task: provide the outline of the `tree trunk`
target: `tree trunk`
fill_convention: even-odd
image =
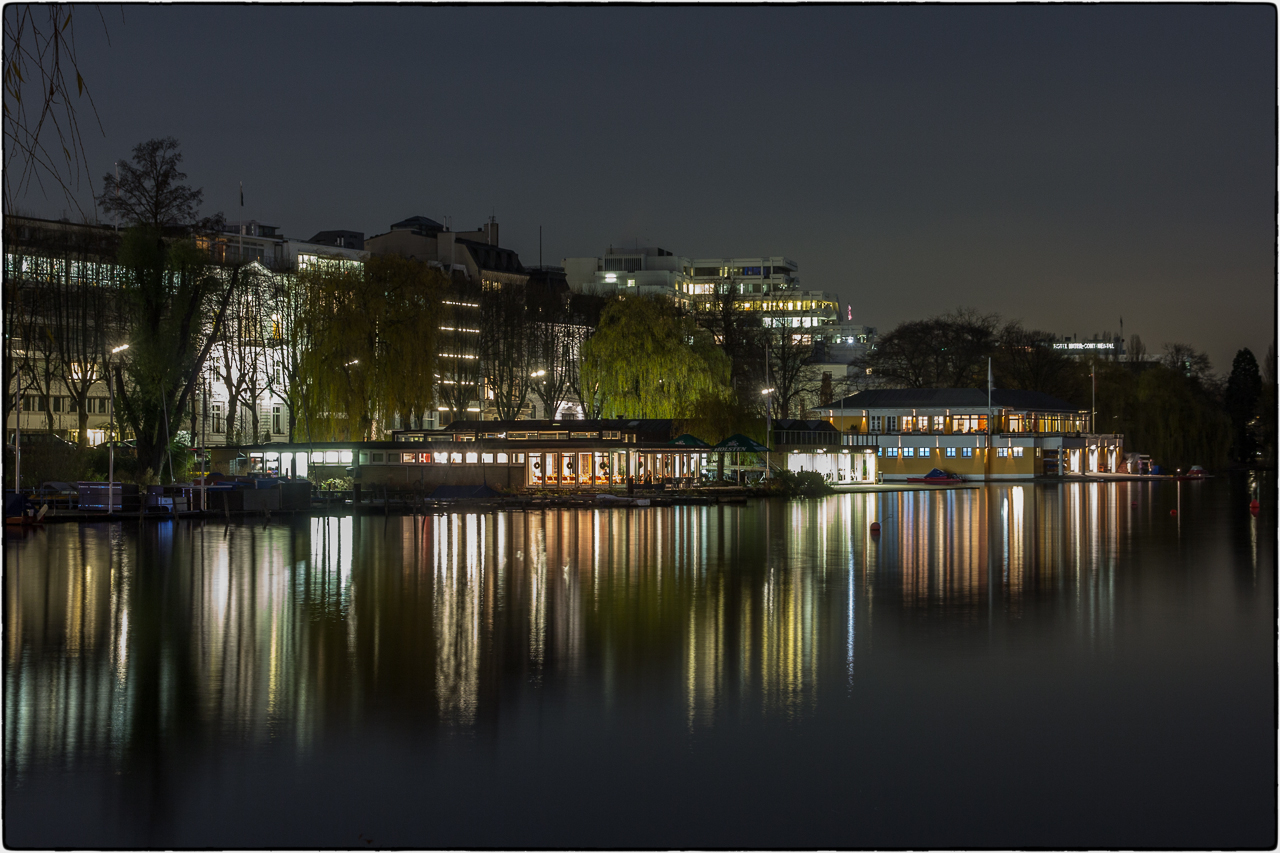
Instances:
[[[78,431],[77,447],[83,450],[88,447],[87,425],[89,413],[87,409],[88,397],[87,394],[77,401]]]
[[[226,444],[231,445],[235,445],[235,426],[238,406],[236,397],[231,395],[227,404],[227,420],[225,425],[226,433]]]

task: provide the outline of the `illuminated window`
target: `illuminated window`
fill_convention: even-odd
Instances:
[[[1008,456],[1008,448],[1000,447],[1002,448],[997,448],[997,458],[1004,458]]]
[[[1016,447],[1012,448],[1012,455],[1015,457],[1023,457],[1024,453],[1024,448],[1020,447]]]
[[[973,448],[965,447],[967,448],[962,448],[962,457],[973,457]]]
[[[462,453],[460,452],[454,452],[449,454],[449,459],[450,463],[460,464],[463,462]]]
[[[478,454],[475,452],[466,452],[465,455],[465,462],[469,464],[475,464],[478,460]]]
[[[349,450],[345,450],[339,452],[339,460],[341,464],[351,464],[353,460],[353,452]]]
[[[490,453],[481,453],[480,459],[483,464],[492,464],[494,461],[494,454]],[[468,455],[474,455],[473,453]]]
[[[901,457],[913,457],[914,452],[913,448],[909,447],[905,447],[907,448],[902,448],[901,453]]]
[[[954,458],[956,455],[956,448],[952,447],[945,448],[945,456],[949,458]]]
[[[891,447],[887,449],[886,457],[893,458],[898,457],[898,448]]]
[[[508,463],[508,454],[504,452],[498,452],[497,455],[497,462],[500,464],[504,464]]]
[[[448,452],[434,452],[432,456],[435,464],[448,464]]]

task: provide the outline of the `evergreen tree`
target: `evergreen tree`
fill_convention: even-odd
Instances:
[[[1232,439],[1232,455],[1235,461],[1246,464],[1256,461],[1258,442],[1255,429],[1262,389],[1261,373],[1255,357],[1249,349],[1244,348],[1237,353],[1233,361],[1232,369],[1227,381],[1224,402],[1226,411],[1231,419]]]

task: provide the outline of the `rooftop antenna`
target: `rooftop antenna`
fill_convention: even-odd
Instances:
[[[543,266],[542,241],[542,227],[540,224],[539,229],[539,267]]]

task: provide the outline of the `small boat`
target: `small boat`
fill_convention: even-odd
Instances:
[[[956,484],[964,481],[959,475],[945,472],[937,468],[933,468],[928,474],[923,477],[908,477],[906,482],[911,483],[940,484],[942,485],[949,484]]]
[[[5,522],[6,528],[12,526],[27,528],[43,527],[43,519],[48,509],[48,505],[43,505],[37,514],[33,515],[28,512],[18,516],[13,516],[5,518]]]
[[[1184,474],[1179,474],[1174,477],[1175,480],[1194,480],[1203,479],[1211,477],[1203,467],[1199,465],[1194,465]]]

